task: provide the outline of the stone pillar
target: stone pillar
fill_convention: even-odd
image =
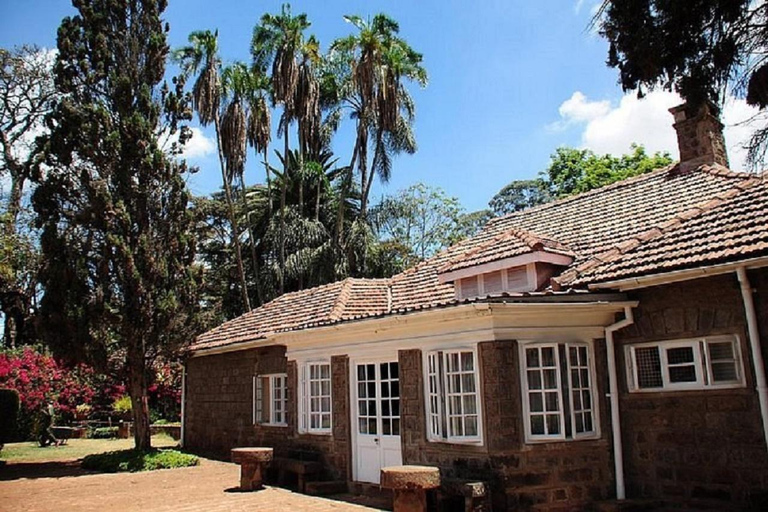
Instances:
[[[382,468],[381,473],[381,487],[394,490],[394,512],[427,512],[427,502],[426,491],[440,487],[440,473],[438,468],[425,466],[411,466],[407,465]]]

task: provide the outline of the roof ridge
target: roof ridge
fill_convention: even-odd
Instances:
[[[329,315],[329,319],[336,320],[342,318],[344,310],[351,296],[351,286],[353,278],[348,277],[341,281],[341,288],[335,299],[334,304]]]
[[[629,252],[641,245],[659,238],[674,230],[685,222],[695,218],[720,206],[763,181],[762,177],[752,177],[735,185],[729,189],[714,195],[706,201],[693,206],[663,222],[627,239],[604,251],[591,257],[580,264],[564,272],[559,276],[551,279],[560,286],[572,282],[582,274],[591,270],[601,265],[613,263]],[[719,168],[714,172],[722,172]]]
[[[666,166],[587,191],[562,197],[549,202],[507,214],[490,220],[488,224],[497,223],[520,214],[549,209],[559,205],[615,189],[622,188],[664,173],[674,171],[684,173],[703,171],[718,176],[732,178],[750,178],[750,173],[734,171],[716,164],[712,165],[701,165],[695,168],[683,171],[679,169],[680,163],[676,162]]]

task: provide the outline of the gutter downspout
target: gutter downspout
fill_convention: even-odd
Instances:
[[[614,332],[634,323],[632,310],[631,306],[625,306],[624,311],[625,318],[605,328],[609,381],[609,394],[611,413],[612,438],[614,455],[614,466],[616,478],[616,499],[622,500],[626,498],[623,459],[623,452],[620,421],[618,384],[614,337]]]
[[[186,387],[186,363],[182,367],[181,395],[181,424],[180,441],[180,445],[183,449],[185,441],[185,409]]]
[[[739,267],[736,272],[740,285],[746,317],[751,351],[752,352],[756,383],[766,445],[768,449],[768,386],[766,383],[766,375],[763,357],[760,345],[760,339],[753,296],[753,291],[750,284],[745,267]]]

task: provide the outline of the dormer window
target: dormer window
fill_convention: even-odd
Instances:
[[[574,261],[574,254],[561,244],[551,240],[541,238],[520,230],[509,230],[442,267],[437,273],[441,282],[454,284],[457,298],[461,300],[500,295],[507,293],[519,293],[539,290],[547,286],[550,278],[558,274]]]

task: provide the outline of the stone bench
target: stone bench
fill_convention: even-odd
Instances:
[[[285,486],[286,474],[291,473],[297,475],[297,483],[299,492],[306,493],[306,486],[307,478],[322,474],[323,466],[319,461],[313,460],[304,460],[293,458],[282,457],[275,458],[273,466],[278,470],[278,485]]]
[[[441,483],[440,496],[441,505],[440,509],[444,508],[444,504],[447,498],[456,497],[464,499],[464,512],[488,512],[491,510],[490,499],[490,490],[486,482],[476,480],[454,479],[443,479]]]
[[[251,491],[261,489],[264,471],[273,458],[273,448],[249,447],[243,448],[235,448],[231,450],[231,457],[233,462],[241,466],[240,490],[244,491]]]
[[[438,468],[434,467],[406,465],[381,468],[381,488],[394,490],[394,512],[427,512],[427,490],[434,489],[440,487],[440,473]]]

